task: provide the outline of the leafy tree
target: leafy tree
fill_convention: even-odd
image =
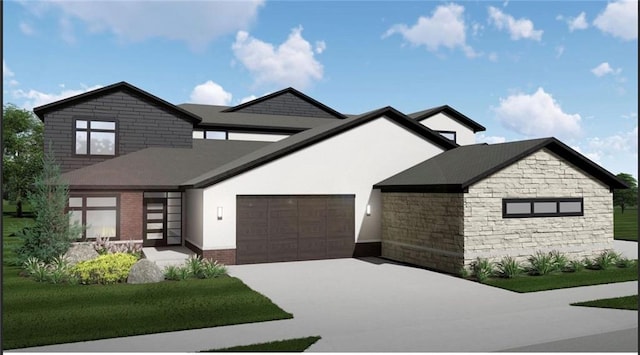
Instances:
[[[618,173],[617,177],[627,183],[630,189],[615,189],[613,193],[614,206],[621,206],[621,212],[624,213],[626,206],[636,206],[638,201],[637,181],[632,175],[625,173]]]
[[[3,148],[3,196],[16,203],[16,213],[18,217],[23,217],[23,203],[26,199],[28,192],[33,190],[34,179],[42,168],[43,140],[43,124],[28,111],[10,104],[3,107],[2,124]]]
[[[16,235],[22,239],[23,243],[16,251],[20,260],[24,261],[30,257],[35,257],[48,264],[54,258],[63,254],[69,249],[71,242],[79,237],[83,228],[76,222],[70,226],[70,214],[64,212],[68,199],[68,186],[62,179],[59,166],[55,162],[50,148],[42,160],[42,169],[40,174],[35,178],[34,189],[28,193],[28,200],[35,212],[35,220],[32,226],[25,228]]]

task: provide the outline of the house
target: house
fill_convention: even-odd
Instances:
[[[345,115],[290,87],[234,107],[188,104],[174,105],[125,82],[121,82],[33,109],[45,124],[45,147],[50,144],[70,186],[69,208],[73,218],[87,227],[81,240],[104,236],[123,241],[136,241],[150,247],[182,244],[200,255],[228,264],[236,264],[365,256],[381,256],[453,272],[476,256],[507,252],[521,254],[540,247],[568,247],[586,255],[612,246],[612,189],[626,186],[613,175],[553,138],[493,145],[476,145],[474,134],[486,128],[447,105],[406,115],[389,106],[358,115]],[[597,231],[568,242],[560,237],[568,227],[575,231]],[[537,215],[539,207],[551,212],[549,203],[556,201],[558,212],[553,215]],[[496,204],[505,208],[506,214],[496,219]],[[576,213],[579,204],[581,216],[567,215],[566,210]],[[496,225],[490,234],[486,227],[488,221]],[[544,168],[535,164],[546,157]],[[525,204],[530,202],[532,211],[527,212]],[[487,247],[499,244],[504,248]]]

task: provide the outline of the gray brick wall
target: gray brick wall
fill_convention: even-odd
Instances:
[[[285,93],[268,100],[254,104],[236,111],[234,112],[239,112],[263,114],[281,115],[290,116],[316,117],[323,118],[337,118],[327,112],[290,93]]]
[[[192,144],[192,135],[193,125],[189,122],[151,101],[125,90],[122,90],[72,105],[46,115],[44,120],[45,126],[45,149],[48,149],[50,141],[57,161],[61,166],[63,173],[103,161],[112,157],[75,156],[74,137],[74,118],[116,120],[118,124],[118,155],[123,155],[149,147],[169,147],[190,148]]]

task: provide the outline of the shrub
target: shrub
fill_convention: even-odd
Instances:
[[[555,270],[560,271],[564,271],[568,269],[569,265],[569,259],[565,255],[560,252],[556,250],[552,250],[549,254],[551,258],[551,261]]]
[[[48,277],[48,281],[55,284],[67,282],[69,280],[70,274],[71,269],[68,261],[62,256],[53,259],[50,265],[46,265],[49,272]]]
[[[206,259],[203,263],[203,269],[202,278],[216,278],[224,275],[228,272],[226,266],[215,261],[212,262]]]
[[[611,250],[604,251],[594,259],[594,263],[595,269],[605,270],[610,268],[617,264],[618,259],[620,258],[620,255]]]
[[[617,262],[617,264],[616,264],[618,268],[629,268],[634,266],[635,262],[625,257],[620,257]]]
[[[226,266],[215,261],[210,261],[197,256],[192,256],[187,259],[183,265],[179,267],[175,266],[169,266],[165,267],[165,279],[170,280],[185,280],[192,277],[201,279],[210,278],[214,278],[222,276],[226,274],[227,270]]]
[[[487,259],[478,257],[471,265],[472,269],[472,274],[478,281],[482,283],[486,281],[490,277],[494,274],[494,264]]]
[[[568,266],[562,271],[565,272],[572,272],[581,271],[585,266],[583,261],[577,260],[570,260]]]
[[[115,253],[111,254],[102,255],[96,258],[78,263],[72,269],[73,274],[77,277],[80,283],[85,284],[108,284],[126,281],[130,270],[137,260],[134,256],[124,253]]]
[[[522,272],[522,268],[520,264],[517,260],[509,256],[504,256],[496,265],[498,273],[501,277],[508,278],[512,278],[518,275]]]
[[[528,259],[530,265],[529,272],[532,275],[545,275],[550,273],[556,270],[553,262],[551,253],[546,253],[539,251],[532,255]]]
[[[44,262],[40,261],[37,257],[30,257],[23,263],[23,267],[27,274],[36,280],[36,281],[41,282],[46,281],[48,273],[47,268]]]
[[[142,256],[142,247],[141,245],[131,241],[124,243],[117,243],[111,242],[109,237],[98,236],[93,244],[94,250],[101,255],[117,253],[125,253],[133,255],[139,260]]]
[[[468,270],[465,266],[462,266],[459,270],[459,276],[462,278],[467,278],[471,275],[470,274]]]

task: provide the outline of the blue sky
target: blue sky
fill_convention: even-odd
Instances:
[[[127,1],[94,2],[46,1],[3,1],[3,101],[30,109],[62,98],[123,80],[175,104],[190,102],[233,105],[291,86],[342,112],[357,114],[388,105],[409,113],[446,103],[488,128],[478,138],[489,143],[554,136],[614,173],[629,172],[637,177],[638,77],[638,1],[578,1],[550,2],[506,1],[411,2],[363,1]]]

